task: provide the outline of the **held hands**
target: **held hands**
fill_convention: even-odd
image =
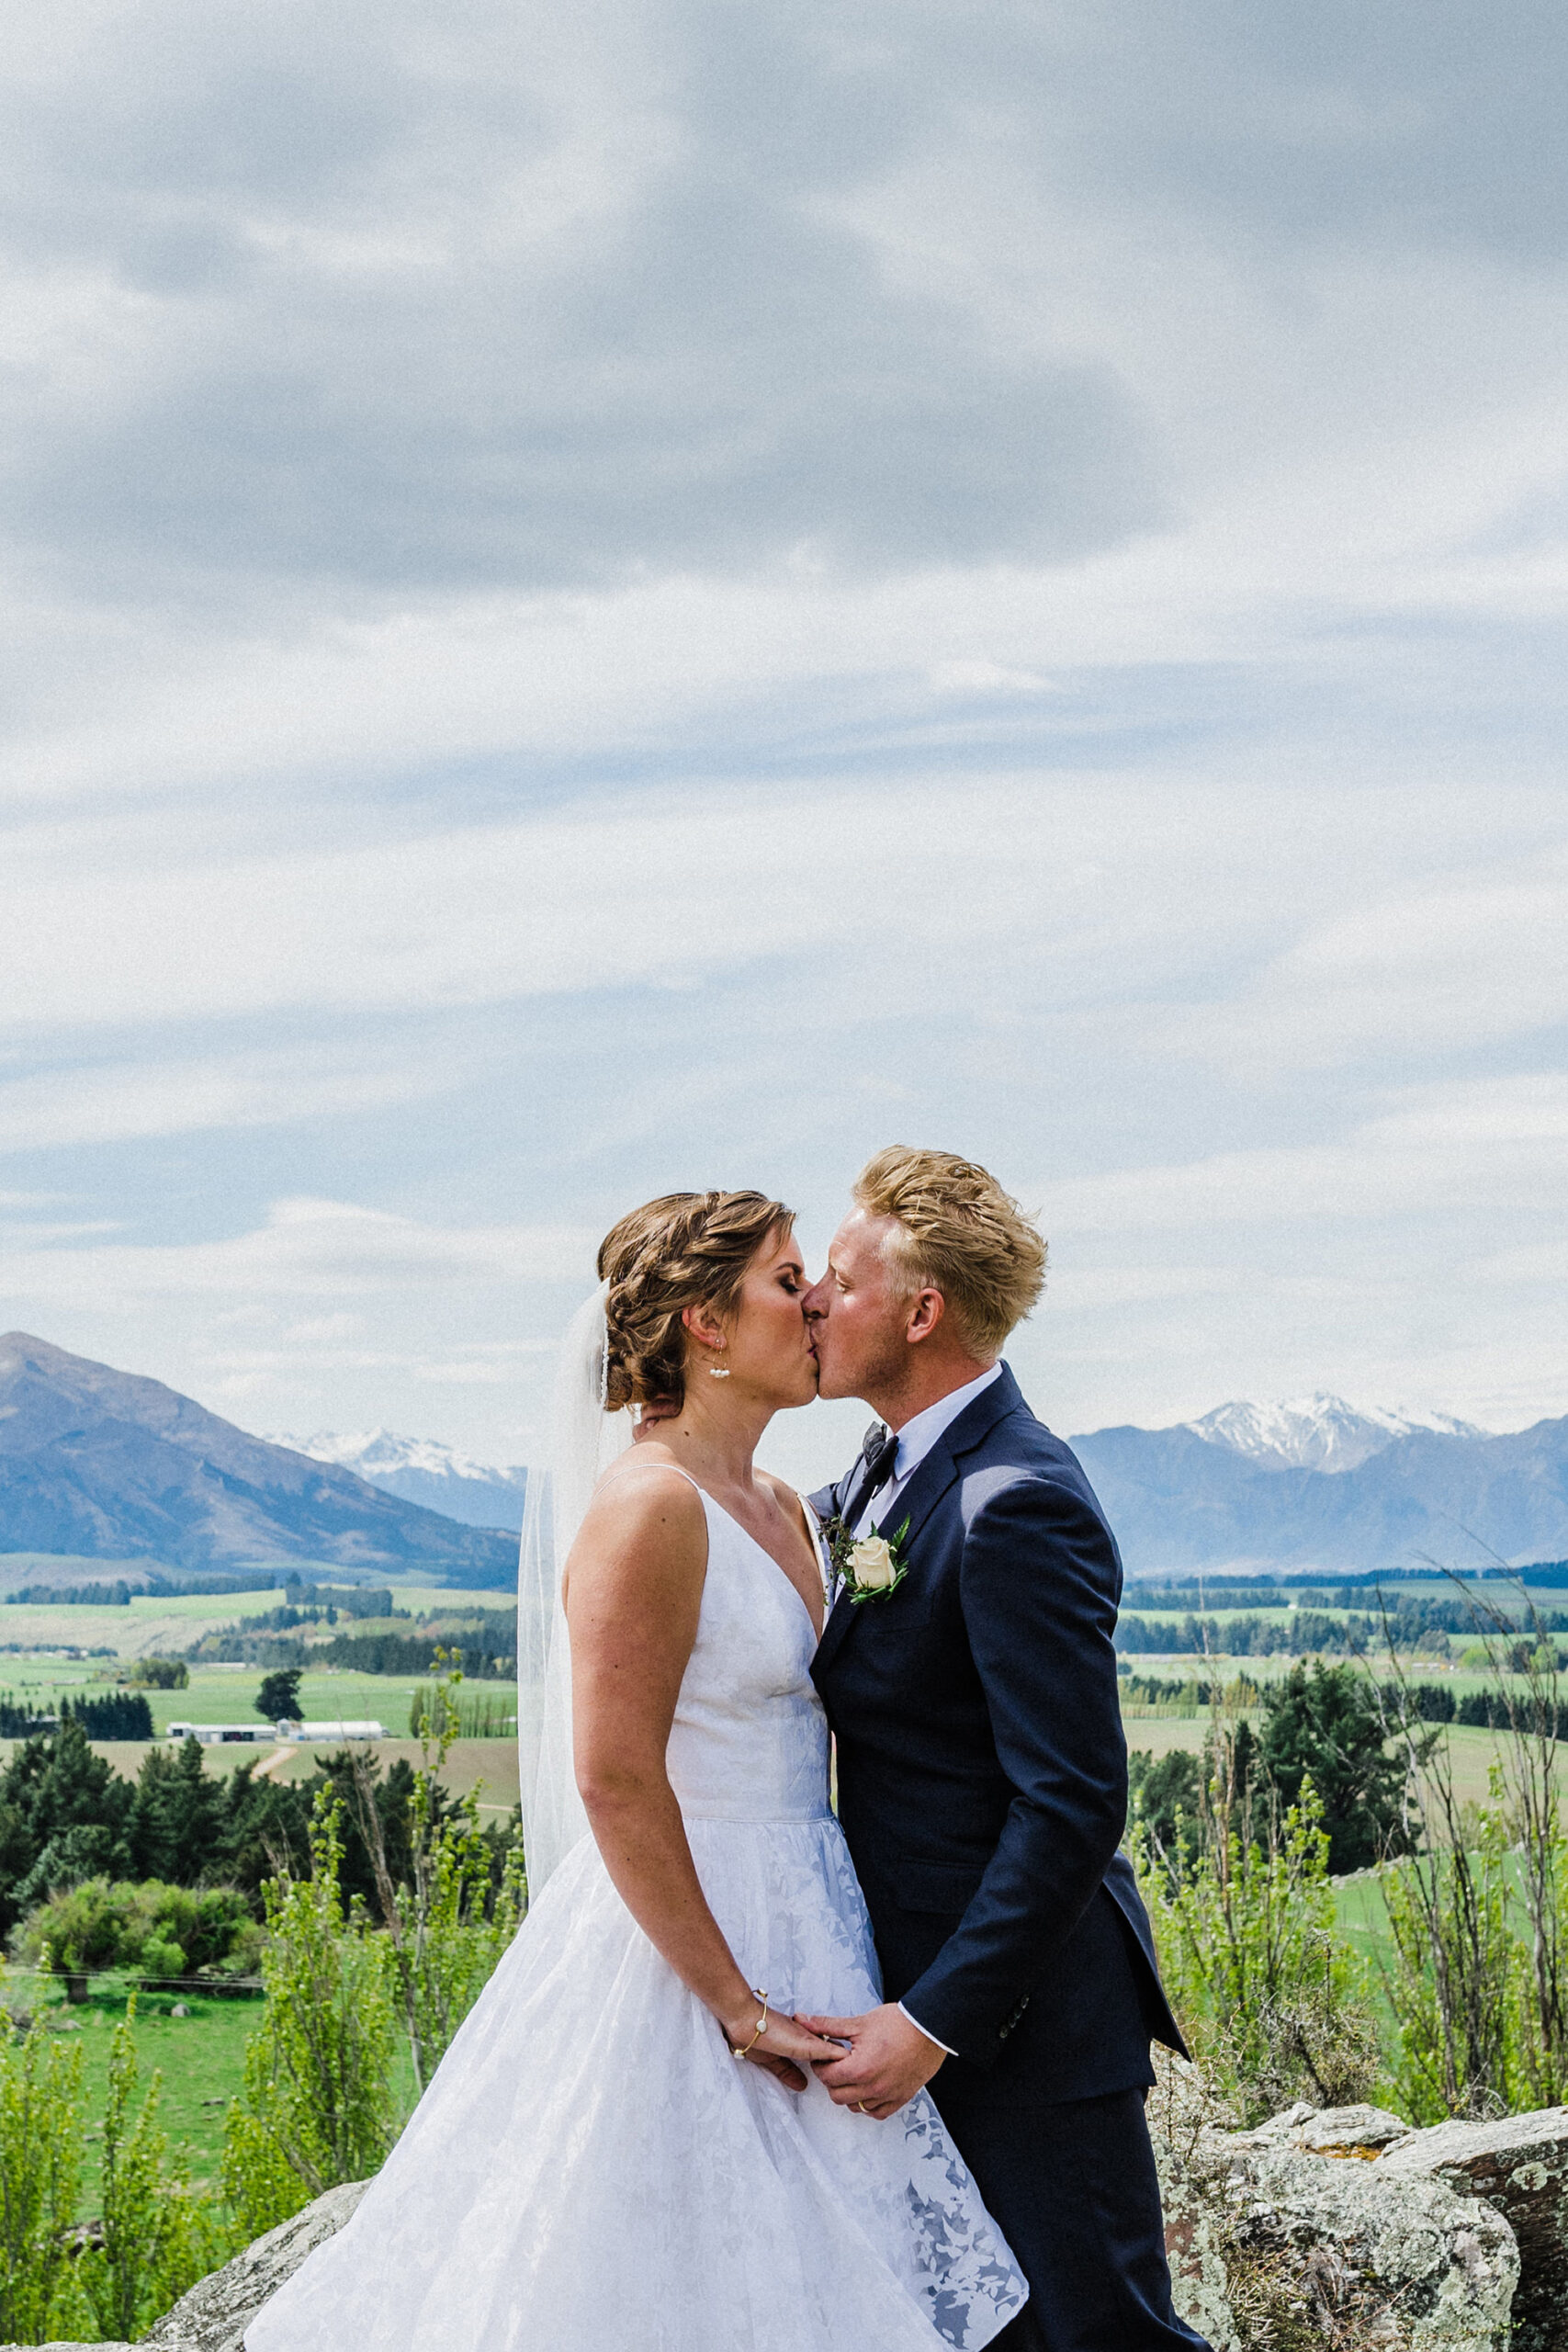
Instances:
[[[835,2047],[830,2056],[812,2059],[813,2069],[838,2104],[852,2107],[880,2120],[896,2114],[937,2072],[947,2053],[912,2023],[897,2004],[886,2004],[863,2016],[850,2018],[798,2015],[796,2024],[849,2048]]]
[[[759,2035],[756,2029],[764,2006],[754,1997],[744,2012],[719,2019],[733,2055],[762,2069],[789,2089],[799,2093],[807,2087],[807,2068],[840,2054],[836,2045],[786,2015],[768,2008],[766,2029]]]

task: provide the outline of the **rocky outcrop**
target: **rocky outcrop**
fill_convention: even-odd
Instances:
[[[262,2307],[315,2247],[342,2228],[355,2210],[367,2184],[362,2182],[335,2187],[288,2221],[258,2239],[222,2268],[197,2283],[141,2341],[138,2352],[243,2352],[243,2331]],[[40,2348],[40,2352],[131,2352],[123,2345],[76,2346],[57,2344]],[[23,2347],[0,2346],[0,2352],[23,2352]]]
[[[1178,2311],[1219,2352],[1250,2352],[1258,2344],[1311,2340],[1374,2352],[1563,2352],[1568,2346],[1568,2108],[1486,2123],[1453,2123],[1415,2132],[1390,2111],[1365,2105],[1322,2111],[1295,2106],[1252,2131],[1230,2131],[1196,2070],[1165,2058],[1149,2113],[1166,2205],[1167,2236]],[[343,2227],[357,2206],[365,2183],[335,2188],[192,2289],[142,2341],[146,2352],[243,2352],[245,2326],[314,2247]],[[91,2347],[54,2345],[44,2352],[89,2352]]]
[[[1511,2352],[1562,2352],[1568,2344],[1568,2108],[1562,2107],[1483,2123],[1453,2122],[1405,2134],[1379,2159],[1378,2174],[1392,2181],[1434,2180],[1483,2200],[1506,2218],[1519,2247],[1520,2278],[1514,2301]]]
[[[1221,2352],[1238,2352],[1293,2322],[1312,2324],[1331,2344],[1407,2347],[1407,2352],[1505,2352],[1519,2272],[1519,2252],[1507,2219],[1467,2180],[1457,2186],[1433,2167],[1393,2170],[1388,2157],[1414,2138],[1398,2117],[1366,2106],[1322,2112],[1297,2107],[1245,2133],[1215,2128],[1196,2084],[1172,2067],[1150,2107],[1167,2205],[1167,2234],[1178,2309]]]

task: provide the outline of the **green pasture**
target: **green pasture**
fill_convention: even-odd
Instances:
[[[144,2097],[155,2068],[163,2076],[159,2116],[173,2145],[186,2154],[195,2181],[216,2188],[228,2102],[242,2086],[244,2043],[261,2019],[260,1996],[213,1998],[194,1995],[138,1993],[134,2030]],[[128,1986],[118,1976],[96,1980],[88,2001],[68,2007],[59,1981],[27,1971],[7,1970],[0,1992],[13,2014],[31,2014],[37,2027],[76,2041],[83,2052],[84,2104],[88,2128],[88,2165],[81,2197],[83,2216],[97,2211],[98,2188],[95,2162],[107,2085],[107,2068],[113,2030],[126,2014]],[[189,2013],[181,2018],[171,2013],[182,2002]]]
[[[221,1596],[186,1594],[165,1598],[135,1594],[126,1606],[86,1606],[66,1603],[20,1603],[0,1600],[0,1679],[18,1688],[28,1668],[39,1668],[57,1679],[73,1667],[89,1674],[108,1660],[57,1660],[27,1653],[55,1649],[110,1650],[121,1661],[154,1654],[182,1654],[205,1634],[277,1609],[288,1599],[284,1589]],[[395,1608],[410,1611],[410,1618],[362,1622],[411,1632],[420,1612],[447,1614],[468,1608],[505,1609],[513,1598],[507,1590],[479,1591],[419,1583],[401,1584],[388,1577]],[[0,1555],[6,1571],[2,1582],[8,1590],[50,1578],[51,1563],[35,1562],[32,1575],[16,1574],[11,1564],[21,1555]],[[96,1581],[111,1584],[123,1570],[118,1563],[103,1562]],[[351,1630],[351,1621],[340,1616],[337,1630]],[[320,1579],[329,1582],[332,1571],[324,1570]]]
[[[213,1998],[189,1994],[137,1992],[134,2032],[144,2099],[155,2069],[162,2076],[158,2118],[173,2147],[186,2158],[194,2185],[217,2190],[228,2104],[242,2087],[245,2043],[262,2021],[262,1996]],[[30,2014],[45,2030],[72,2038],[82,2050],[87,2157],[78,2212],[85,2220],[99,2210],[97,2163],[112,2034],[126,2014],[129,1985],[114,1974],[96,1980],[86,2002],[67,2006],[59,1981],[23,1970],[7,1970],[0,1983],[0,1996],[14,2015]],[[413,2074],[405,2053],[394,2075],[394,2090],[405,2113],[413,2106]],[[187,2015],[174,2016],[175,2005],[184,2005]]]

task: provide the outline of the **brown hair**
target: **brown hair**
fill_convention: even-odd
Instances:
[[[710,1191],[664,1195],[627,1214],[605,1236],[598,1252],[598,1273],[609,1284],[606,1300],[607,1353],[605,1408],[613,1411],[633,1403],[683,1403],[686,1338],[682,1311],[706,1305],[722,1317],[734,1310],[748,1267],[769,1237],[794,1225],[794,1213],[783,1204],[751,1191]]]
[[[878,1153],[862,1171],[853,1187],[853,1199],[869,1215],[895,1220],[886,1256],[911,1295],[926,1285],[940,1291],[964,1344],[979,1358],[998,1354],[1011,1329],[1033,1308],[1043,1288],[1047,1250],[1038,1228],[986,1169],[950,1153],[897,1146]]]

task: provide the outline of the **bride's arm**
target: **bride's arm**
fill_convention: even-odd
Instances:
[[[703,1894],[664,1759],[681,1684],[696,1636],[706,1560],[706,1521],[698,1494],[683,1478],[626,1468],[611,1479],[586,1514],[567,1564],[566,1605],[570,1635],[575,1772],[589,1823],[613,1883],[636,1920],[676,1973],[714,2015],[732,2045],[750,2043],[761,2010]],[[771,2010],[768,2029],[750,2055],[793,2087],[804,2087],[803,2065],[839,2053],[836,2047]]]

